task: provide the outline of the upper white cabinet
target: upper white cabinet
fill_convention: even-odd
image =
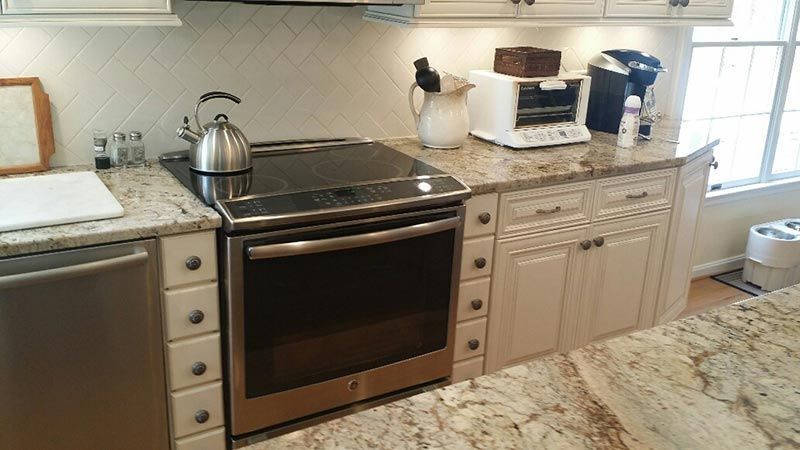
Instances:
[[[159,26],[176,26],[181,24],[180,20],[171,13],[171,0],[0,0],[0,26],[66,26],[70,25],[83,26],[129,25],[134,26],[154,25]]]
[[[599,18],[603,16],[604,4],[604,0],[537,0],[529,4],[523,1],[520,5],[519,17],[554,18],[585,17],[592,17]]]
[[[370,20],[405,25],[439,27],[514,26],[569,25],[693,25],[724,24],[729,23],[734,0],[455,0],[428,0],[422,5],[380,6],[369,6],[363,18]]]

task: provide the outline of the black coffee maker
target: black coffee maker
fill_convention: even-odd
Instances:
[[[666,72],[659,59],[645,52],[621,49],[604,51],[591,59],[588,65],[588,74],[591,78],[591,86],[587,114],[586,124],[590,129],[617,134],[623,113],[625,100],[631,95],[638,95],[642,101],[640,136],[650,138],[652,126],[662,116],[656,109],[653,86],[659,73]]]

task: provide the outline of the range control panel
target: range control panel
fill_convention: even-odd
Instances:
[[[469,189],[456,179],[449,176],[425,177],[345,187],[306,191],[227,201],[226,205],[233,219],[263,218],[267,219],[271,216],[278,216],[317,212],[321,210],[350,207],[394,201],[419,198],[427,196],[463,191]]]

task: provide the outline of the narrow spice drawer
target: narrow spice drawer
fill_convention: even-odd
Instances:
[[[456,326],[454,357],[454,361],[460,361],[465,359],[483,355],[485,350],[485,341],[487,321],[486,317],[465,322],[459,323]]]
[[[663,170],[601,180],[596,183],[598,187],[593,220],[603,220],[669,208],[672,204],[676,175],[676,169]]]
[[[175,441],[175,450],[226,450],[225,434],[225,430],[223,426],[212,430],[182,438]]]
[[[198,286],[170,290],[163,292],[167,341],[219,330],[219,315],[218,284],[214,282]]]
[[[191,386],[221,379],[221,352],[220,333],[213,334],[182,340],[168,344],[168,355],[170,387],[173,391]]]
[[[494,243],[494,236],[470,239],[464,241],[462,253],[461,270],[461,280],[465,280],[490,275],[492,267],[492,259]]]
[[[466,201],[466,207],[464,233],[465,238],[481,236],[495,233],[497,218],[497,214],[498,194],[485,194],[473,197]]]
[[[478,357],[457,362],[454,364],[452,378],[452,383],[456,383],[483,375],[484,359],[483,355]]]
[[[216,382],[171,393],[171,400],[173,427],[173,434],[177,439],[185,436],[214,428],[224,426],[222,382]]]
[[[581,182],[560,186],[540,188],[504,194],[500,197],[500,205],[498,227],[498,235],[505,236],[547,230],[589,223],[591,216],[595,182]]]
[[[202,281],[212,281],[217,279],[216,249],[215,231],[207,231],[166,237],[160,239],[160,245],[164,286],[168,289],[177,286]]]
[[[488,310],[489,302],[490,285],[491,279],[487,277],[474,280],[461,282],[459,289],[457,313],[457,321],[459,322],[485,316]]]

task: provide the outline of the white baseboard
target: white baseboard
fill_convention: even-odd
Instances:
[[[697,279],[732,271],[743,268],[745,259],[745,254],[735,256],[698,265],[693,267],[692,275],[692,279]]]

